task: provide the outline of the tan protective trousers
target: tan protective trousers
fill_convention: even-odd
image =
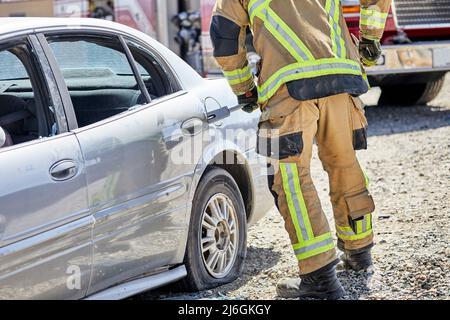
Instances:
[[[258,135],[258,152],[269,156],[269,177],[269,184],[279,210],[285,221],[285,227],[289,235],[296,256],[298,260],[301,275],[310,273],[336,260],[335,246],[327,219],[322,209],[318,195],[310,175],[310,163],[314,138],[317,142],[319,157],[329,178],[330,196],[333,209],[339,248],[343,250],[356,250],[372,246],[373,241],[372,222],[371,214],[374,210],[374,203],[368,191],[368,179],[357,160],[355,150],[367,148],[366,131],[367,121],[359,98],[354,98],[347,94],[342,94],[309,101],[299,101],[290,97],[285,86],[270,101],[261,118]]]

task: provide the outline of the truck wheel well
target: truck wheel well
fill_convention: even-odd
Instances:
[[[216,156],[208,165],[207,171],[209,167],[218,167],[223,169],[229,173],[233,177],[236,182],[238,186],[244,202],[247,218],[249,220],[252,209],[253,196],[251,190],[251,180],[248,171],[246,167],[245,160],[238,156],[235,152],[229,151],[224,151]]]

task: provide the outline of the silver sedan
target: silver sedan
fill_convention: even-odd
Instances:
[[[202,78],[171,51],[141,32],[112,22],[86,19],[0,18],[0,299],[119,299],[178,280],[186,290],[201,290],[234,281],[241,273],[245,259],[247,226],[257,222],[274,204],[268,189],[265,160],[255,152],[258,111],[250,115],[236,108],[236,99],[223,79],[209,80]]]

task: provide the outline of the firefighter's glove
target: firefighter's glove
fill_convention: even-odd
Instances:
[[[254,111],[258,109],[258,94],[257,89],[255,86],[252,90],[248,91],[245,93],[238,96],[238,103],[239,105],[243,105],[242,110],[248,113],[252,113]]]
[[[364,38],[363,37],[359,43],[359,51],[361,59],[361,61],[364,65],[369,67],[377,64],[377,62],[381,56],[382,51],[381,48],[380,42],[376,40],[371,40]]]

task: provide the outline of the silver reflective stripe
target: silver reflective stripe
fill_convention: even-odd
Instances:
[[[295,250],[295,254],[297,255],[299,254],[303,254],[316,249],[326,246],[334,242],[332,238],[328,238],[326,239],[321,241],[301,248]]]
[[[270,84],[265,90],[260,92],[260,96],[264,97],[274,88],[287,77],[291,75],[299,73],[317,71],[333,69],[351,69],[357,71],[361,70],[359,66],[343,63],[332,63],[330,64],[325,64],[309,66],[291,69],[286,71],[282,73],[273,81]]]
[[[363,219],[362,224],[362,233],[366,232],[367,230],[368,232],[367,227],[367,217],[366,215]]]
[[[296,52],[305,61],[310,60],[303,50],[301,49],[290,35],[275,21],[269,13],[267,9],[263,9],[261,12],[265,17],[267,22],[283,37]]]
[[[300,206],[299,203],[300,200],[296,196],[294,197],[296,194],[295,190],[294,181],[293,182],[294,176],[290,165],[287,165],[285,166],[288,178],[289,191],[292,197],[292,201],[295,209],[298,222],[299,225],[301,229],[302,237],[304,241],[309,240],[308,234],[307,231]]]
[[[248,13],[251,20],[252,20],[252,16],[254,15],[256,10],[267,1],[265,0],[259,0],[254,3],[253,4],[252,6],[248,8]]]
[[[354,236],[355,234],[354,232],[350,231],[345,231],[338,228],[337,227],[337,232],[342,235],[350,236]]]
[[[226,74],[225,78],[226,76],[227,80],[231,81],[233,80],[237,80],[243,77],[242,74],[236,74],[238,75],[228,76]]]
[[[238,80],[246,78],[250,73],[251,75],[251,69],[249,68],[247,69],[241,73],[234,75],[231,76],[225,75],[226,78],[231,81],[234,80]]]
[[[341,57],[342,55],[341,39],[339,34],[338,33],[338,22],[334,20],[334,15],[337,8],[337,3],[335,3],[339,0],[331,0],[330,15],[333,22],[333,27],[335,39],[336,46],[337,48],[337,53],[338,57]]]
[[[363,15],[362,13],[362,17],[363,21],[365,21],[370,24],[372,22],[383,24],[385,24],[387,18],[386,18],[371,16]]]

